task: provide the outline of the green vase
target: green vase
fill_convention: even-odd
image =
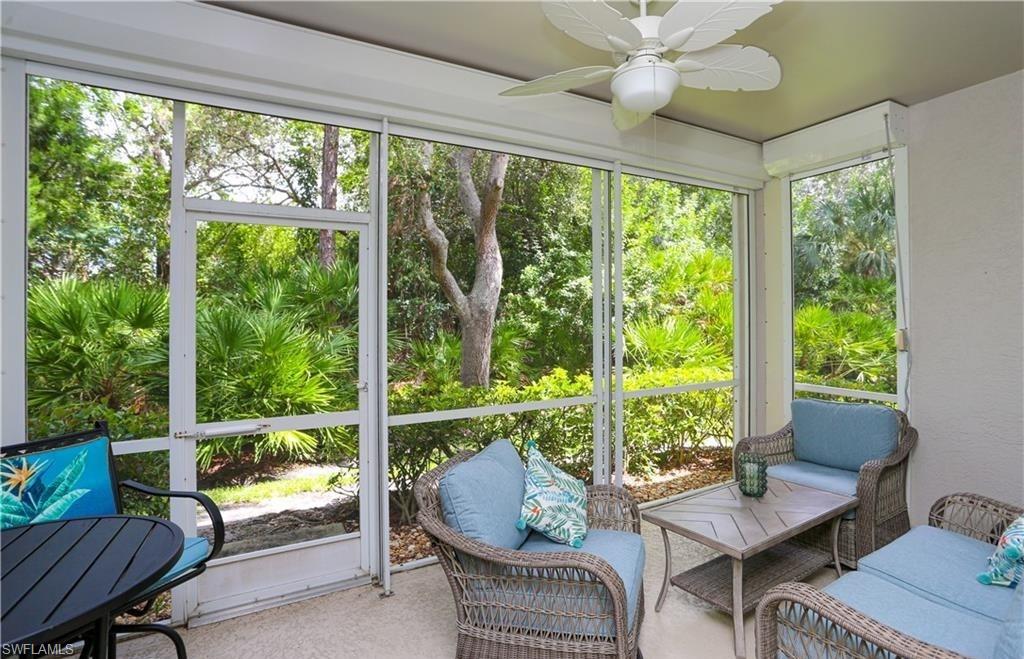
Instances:
[[[738,456],[738,472],[737,476],[740,492],[744,495],[757,498],[763,497],[767,489],[767,463],[764,457],[755,453],[744,452]]]

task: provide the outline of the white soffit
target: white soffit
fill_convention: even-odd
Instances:
[[[505,77],[202,4],[178,2],[136,3],[4,2],[2,54],[149,81],[374,119],[389,118],[397,135],[403,126],[421,127],[612,162],[618,160],[627,164],[743,188],[758,189],[768,177],[762,166],[761,144],[660,118],[625,134],[613,129],[608,104],[564,93],[528,98],[506,98],[496,95],[514,81]]]
[[[893,146],[901,146],[906,143],[908,115],[908,108],[890,100],[795,132],[763,143],[764,167],[773,176],[780,177],[819,167],[823,167],[877,152],[887,146],[886,115],[889,122],[889,134]]]

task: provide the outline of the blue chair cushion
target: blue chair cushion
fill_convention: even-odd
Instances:
[[[813,399],[797,399],[792,402],[792,415],[794,450],[797,460],[850,471],[858,471],[864,463],[890,455],[896,449],[898,442],[899,423],[896,413],[890,408],[882,405],[829,402]]]
[[[210,550],[209,542],[204,537],[189,537],[184,539],[184,548],[181,556],[174,566],[146,591],[146,596],[156,595],[163,591],[167,584],[206,560]]]
[[[856,496],[857,488],[858,472],[829,467],[814,463],[802,461],[796,461],[767,467],[767,476],[809,487],[847,496]],[[843,514],[843,519],[854,519],[856,515],[856,508]]]
[[[956,533],[927,526],[918,526],[896,540],[858,561],[858,570],[890,582],[919,596],[966,614],[971,621],[1001,622],[1009,609],[1015,589],[987,586],[979,583],[975,576],[985,565],[995,546]]]
[[[468,460],[453,467],[439,482],[439,495],[446,524],[468,537],[490,545],[510,549],[518,549],[527,538],[530,530],[517,528],[525,490],[525,469],[517,451],[508,440],[497,440]]]
[[[551,541],[539,533],[532,532],[519,550],[532,553],[551,552],[581,552],[596,555],[607,561],[623,581],[626,590],[628,624],[632,626],[641,592],[645,562],[645,546],[641,535],[629,532],[599,529],[589,531],[580,549]],[[598,614],[606,614],[612,611],[612,601],[606,597],[584,601],[581,597],[574,597],[563,592],[534,593],[530,607]],[[601,621],[593,620],[591,629],[584,629],[584,635],[614,637],[614,629]]]
[[[996,646],[994,654],[995,659],[1019,659],[1024,656],[1024,587],[1018,585],[1009,610],[1005,618],[996,641]]]
[[[106,436],[69,445],[22,455],[11,455],[0,459],[0,477],[2,481],[0,516],[0,528],[8,528],[49,521],[118,513],[118,503],[115,478],[110,461],[110,440]]]
[[[971,657],[992,658],[1000,626],[998,622],[964,615],[957,609],[919,596],[895,583],[859,571],[849,573],[824,588],[826,592],[855,609],[879,621],[915,638]]]

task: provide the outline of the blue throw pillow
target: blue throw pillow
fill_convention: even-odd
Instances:
[[[12,455],[0,459],[0,477],[2,484],[0,491],[0,528],[8,528],[43,522],[117,513],[117,492],[109,462],[110,440],[106,436],[66,446],[23,455]]]
[[[468,460],[453,467],[439,482],[438,489],[446,524],[464,535],[489,545],[517,550],[528,536],[528,530],[521,530],[516,527],[525,490],[525,469],[517,451],[508,440],[498,440]]]
[[[838,469],[857,471],[868,461],[885,458],[895,450],[898,444],[899,422],[895,411],[888,407],[874,404],[845,403],[808,399],[797,399],[792,402],[792,414],[794,449],[796,459]]]

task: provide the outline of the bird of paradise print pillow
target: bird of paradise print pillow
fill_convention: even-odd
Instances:
[[[109,439],[104,436],[92,440],[58,448],[20,455],[14,454],[0,458],[0,525],[3,529],[56,520],[117,513],[116,493],[109,462]]]

